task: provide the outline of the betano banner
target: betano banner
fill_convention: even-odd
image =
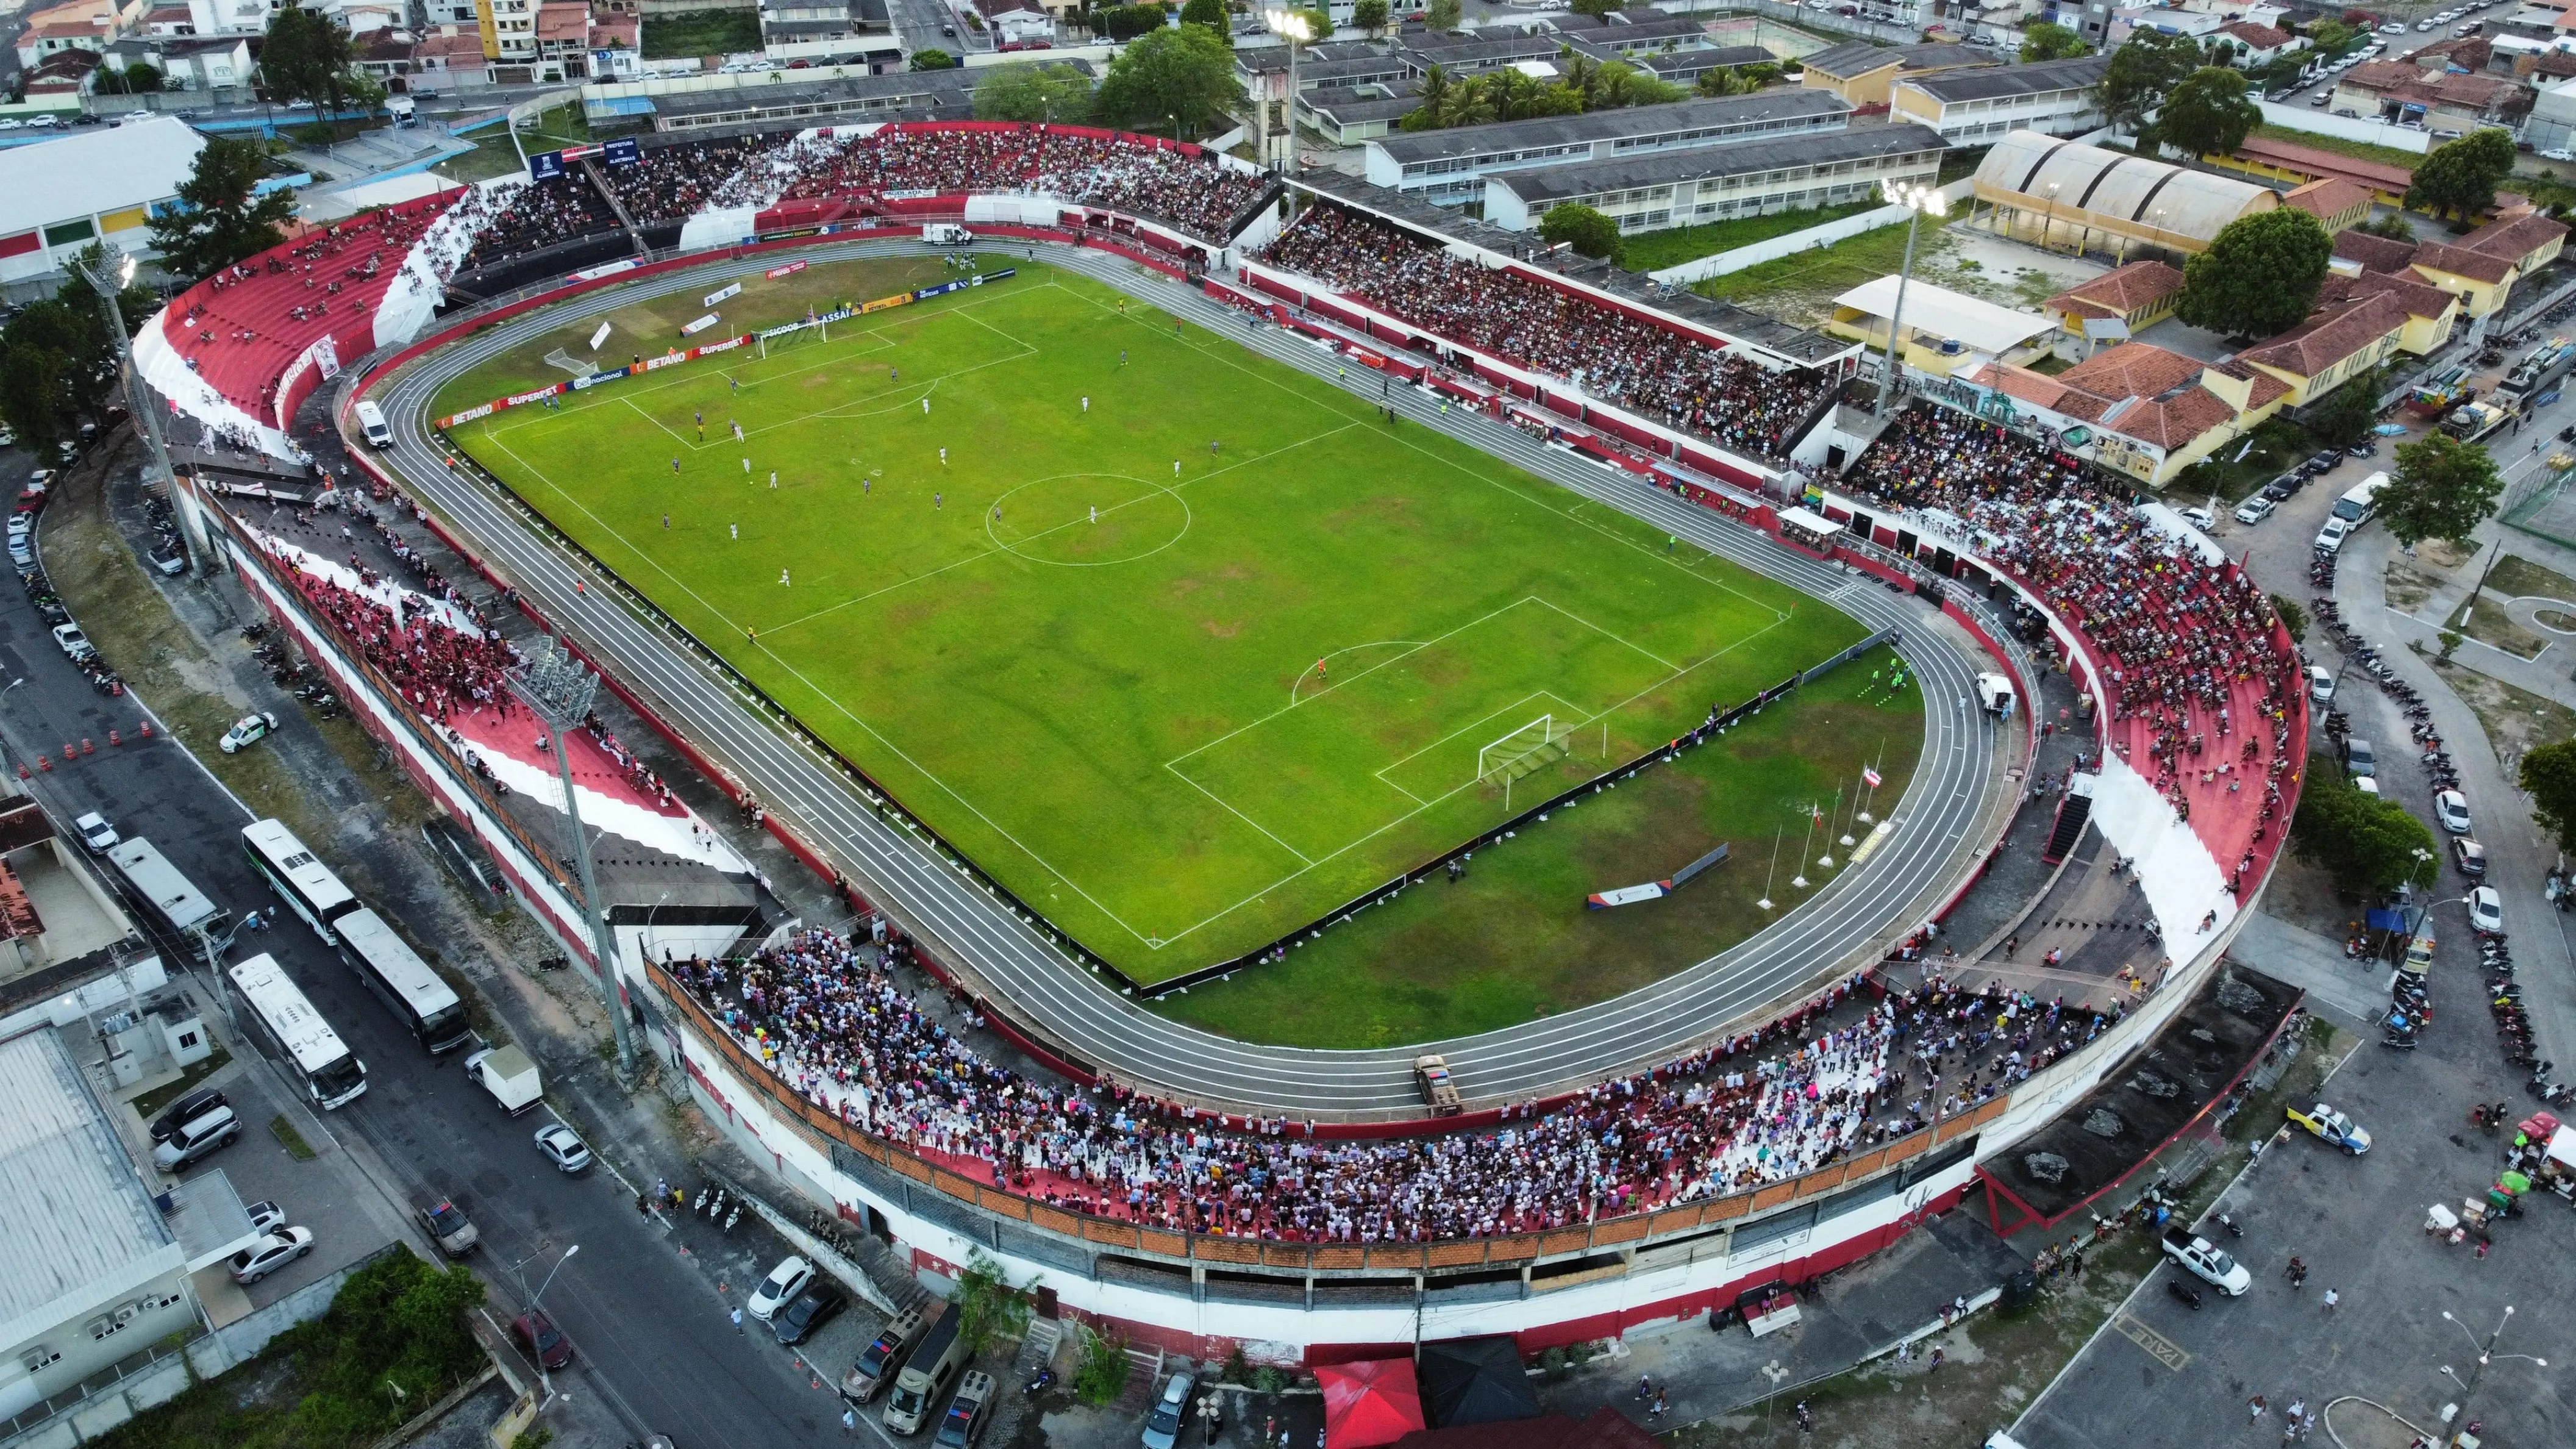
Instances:
[[[629,366],[598,373],[503,398],[437,420],[435,426],[447,430],[499,412],[630,376],[728,351],[790,333],[1015,277],[1017,268],[1005,268],[862,304],[845,306],[831,312],[756,333],[745,333],[685,350],[676,349]]]

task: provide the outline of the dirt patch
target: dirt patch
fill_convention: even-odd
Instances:
[[[2441,581],[2393,556],[2386,565],[2384,584],[2385,601],[2392,608],[2411,614],[2423,606]]]
[[[2418,558],[2435,567],[2446,571],[2458,568],[2473,555],[2473,551],[2452,540],[2440,539],[2428,539],[2419,543],[2415,551]]]
[[[2558,631],[2576,633],[2576,615],[2554,609],[2542,608],[2534,611],[2535,621],[2545,627]]]
[[[2465,603],[2451,617],[2444,627],[2464,632],[2468,637],[2525,660],[2536,658],[2548,642],[2510,618],[2504,600],[2491,595],[2475,608]]]
[[[2531,749],[2576,738],[2576,710],[2454,663],[2436,660],[2435,666],[2448,686],[2475,712],[2498,759],[2510,766]]]
[[[2510,597],[2547,597],[2576,604],[2576,579],[2509,553],[2498,560],[2486,578],[2486,588]]]

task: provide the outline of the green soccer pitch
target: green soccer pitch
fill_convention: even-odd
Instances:
[[[1851,618],[1436,433],[1382,420],[1370,403],[1074,274],[1020,261],[1016,279],[846,322],[765,356],[729,354],[465,424],[457,442],[1028,903],[1138,981],[1151,983],[1252,950],[1506,816],[1659,743],[1862,637]],[[491,363],[447,389],[441,412],[481,400],[527,360]],[[675,328],[689,298],[614,314],[632,329]],[[834,294],[787,297],[772,283],[767,305],[788,317]]]

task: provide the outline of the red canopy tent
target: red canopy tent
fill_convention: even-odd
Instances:
[[[1317,1368],[1325,1409],[1326,1449],[1375,1449],[1426,1427],[1412,1361],[1407,1358],[1356,1362]]]

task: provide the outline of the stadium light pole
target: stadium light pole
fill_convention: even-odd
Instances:
[[[202,582],[204,568],[195,546],[195,530],[202,526],[191,498],[183,496],[169,456],[157,409],[136,389],[138,379],[118,298],[123,287],[131,284],[136,272],[136,259],[111,243],[102,242],[99,266],[95,270],[77,253],[67,263],[90,285],[102,304],[130,412],[144,432],[151,458],[175,510],[182,513],[179,533],[191,572]]]
[[[1264,11],[1264,20],[1268,27],[1285,38],[1288,48],[1288,89],[1283,108],[1286,139],[1286,152],[1282,159],[1286,166],[1293,167],[1296,154],[1294,131],[1294,102],[1298,91],[1297,62],[1300,45],[1312,40],[1312,26],[1303,13],[1274,6]]]
[[[559,640],[551,640],[546,651],[505,672],[504,680],[513,693],[548,730],[564,795],[584,913],[592,935],[601,983],[612,1024],[621,1077],[631,1080],[635,1070],[634,1050],[622,995],[615,945],[596,883],[591,851],[580,814],[569,761],[567,735],[586,721],[599,679],[569,654]]]
[[[1883,182],[1882,193],[1888,203],[1905,208],[1911,213],[1905,252],[1899,275],[1899,287],[1891,313],[1884,374],[1872,417],[1883,420],[1896,387],[1897,345],[1903,306],[1921,218],[1926,212],[1936,217],[1946,215],[1947,203],[1937,186],[1919,183]]]

